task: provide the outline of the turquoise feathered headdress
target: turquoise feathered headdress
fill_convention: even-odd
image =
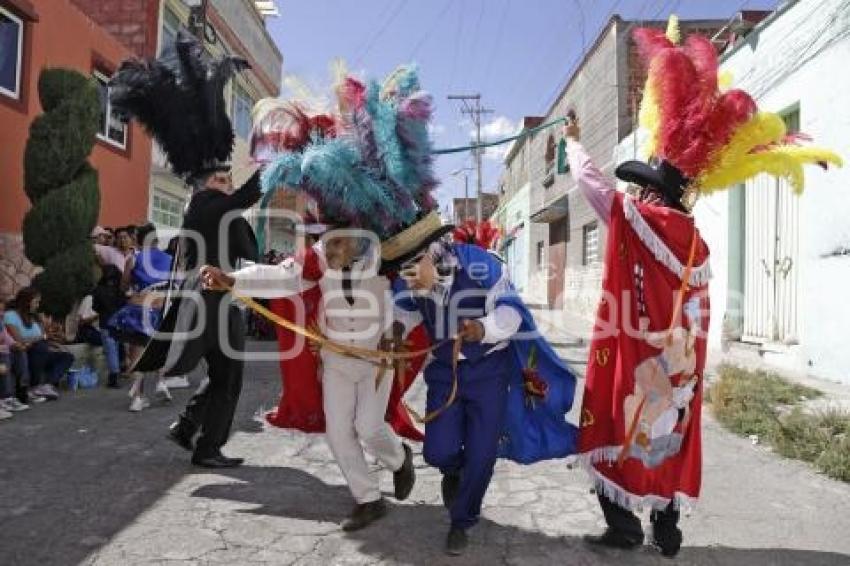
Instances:
[[[432,193],[437,184],[432,167],[431,143],[428,126],[432,113],[431,97],[421,89],[415,65],[399,66],[382,84],[372,80],[366,85],[352,76],[343,76],[335,88],[338,110],[332,113],[310,113],[305,104],[292,101],[261,101],[255,111],[255,123],[251,149],[253,159],[266,164],[262,177],[262,191],[283,190],[301,192],[316,201],[324,221],[372,230],[382,239],[390,237],[437,207]]]

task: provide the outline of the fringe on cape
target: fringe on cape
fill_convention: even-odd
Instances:
[[[594,464],[601,462],[616,463],[622,449],[622,446],[606,446],[578,455],[578,461],[588,474],[595,490],[602,493],[607,498],[622,508],[635,512],[640,512],[647,508],[651,510],[664,511],[673,502],[674,508],[689,516],[696,506],[697,499],[682,492],[675,492],[672,499],[652,494],[639,495],[629,492],[606,477],[594,468]]]
[[[623,203],[624,216],[643,244],[648,248],[655,258],[677,276],[680,280],[684,277],[685,267],[678,258],[652,229],[640,213],[632,198],[624,198]],[[712,276],[710,262],[707,258],[702,265],[693,267],[689,283],[693,287],[701,287],[707,285]]]

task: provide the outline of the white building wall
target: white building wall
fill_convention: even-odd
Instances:
[[[814,137],[815,143],[833,150],[850,160],[850,106],[847,101],[850,79],[845,67],[850,59],[850,3],[845,0],[826,0],[819,2],[799,1],[766,22],[724,60],[721,68],[732,72],[735,85],[753,94],[763,111],[782,112],[799,105],[801,131]],[[800,202],[800,249],[798,265],[799,287],[799,344],[766,356],[767,361],[829,379],[850,383],[850,350],[847,346],[847,331],[850,327],[850,303],[844,294],[850,280],[850,255],[828,255],[838,248],[850,249],[850,168],[825,172],[816,167],[806,167],[806,191]],[[711,287],[712,313],[710,347],[720,348],[724,318],[729,300],[729,253],[730,192],[723,192],[699,202],[695,211],[699,227],[710,247],[714,277]]]
[[[526,182],[504,206],[504,214],[506,233],[517,230],[516,237],[506,250],[505,257],[511,279],[514,285],[520,293],[526,293],[528,289],[530,252],[531,240],[529,233],[529,207],[530,187]]]

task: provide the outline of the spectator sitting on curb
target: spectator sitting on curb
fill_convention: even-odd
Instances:
[[[12,418],[13,413],[29,409],[28,405],[20,401],[14,394],[22,387],[26,380],[26,355],[13,338],[6,330],[4,325],[0,324],[0,419]],[[0,300],[0,321],[5,313],[5,301]]]
[[[50,400],[56,400],[59,396],[56,387],[74,362],[74,356],[68,352],[58,350],[51,346],[43,329],[38,320],[37,315],[41,299],[40,293],[33,288],[27,287],[20,290],[16,296],[13,309],[5,312],[4,321],[7,330],[15,341],[22,345],[26,351],[31,381],[30,400],[38,401],[32,397],[39,397]]]
[[[103,344],[99,326],[99,317],[93,308],[93,289],[92,292],[83,297],[76,311],[77,324],[76,333],[73,342],[80,344],[88,344],[92,346],[102,346]]]
[[[0,344],[6,345],[6,349],[0,346],[0,352],[8,353],[6,364],[14,379],[12,395],[5,398],[5,407],[13,412],[29,409],[29,394],[28,389],[30,381],[27,355],[25,346],[15,340],[7,330],[3,321],[6,310],[7,301],[0,300]],[[44,401],[40,396],[37,400]]]

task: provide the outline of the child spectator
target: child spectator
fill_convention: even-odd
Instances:
[[[99,317],[93,308],[93,296],[91,292],[85,296],[81,301],[76,313],[77,321],[76,336],[75,334],[74,343],[84,343],[93,346],[102,346],[103,342],[101,336],[99,325]],[[110,265],[109,267],[115,267]]]
[[[120,373],[120,364],[119,345],[117,339],[108,327],[107,323],[112,317],[117,312],[124,306],[126,299],[121,289],[122,274],[114,265],[108,265],[103,268],[102,275],[92,294],[92,309],[100,319],[100,335],[109,375],[107,385],[111,388],[119,388],[118,378]]]
[[[18,343],[7,331],[3,321],[6,310],[6,304],[5,300],[0,300],[0,364],[6,367],[6,378],[12,381],[3,382],[3,387],[0,391],[0,406],[12,412],[16,412],[29,409],[28,400],[29,372],[26,351],[23,345]],[[0,375],[0,382],[5,378]],[[41,401],[45,399],[38,397]]]

